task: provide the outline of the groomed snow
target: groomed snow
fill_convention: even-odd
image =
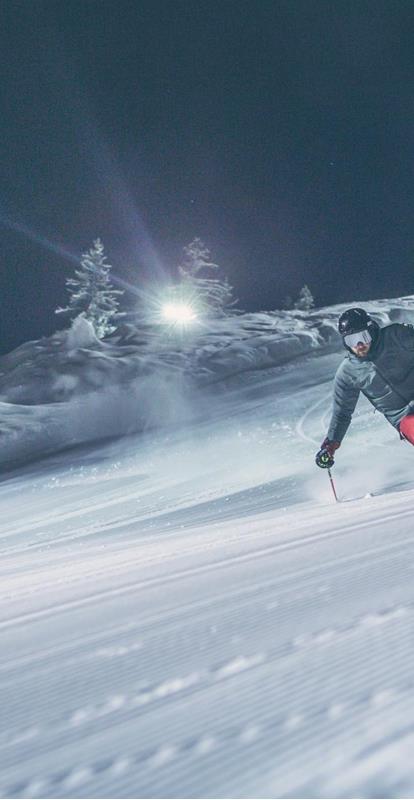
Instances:
[[[85,331],[28,344],[0,361],[3,434],[1,439],[0,596],[0,796],[11,798],[411,797],[414,792],[412,757],[414,742],[414,452],[367,403],[362,401],[333,468],[341,503],[335,504],[326,474],[314,466],[314,453],[326,431],[333,374],[342,354],[333,328],[342,306],[310,313],[242,315],[217,323],[190,341],[168,342],[163,351],[131,329],[101,344],[88,338]],[[414,321],[414,298],[362,304],[382,321]],[[54,453],[42,461],[33,459],[49,451]],[[103,439],[123,432],[123,438]]]

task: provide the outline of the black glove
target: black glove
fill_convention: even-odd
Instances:
[[[322,444],[320,449],[316,455],[315,460],[318,467],[323,468],[331,468],[334,464],[334,455],[335,451],[339,448],[340,444],[339,442],[331,441],[326,438]]]

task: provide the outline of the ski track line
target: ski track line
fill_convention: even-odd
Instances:
[[[250,746],[255,746],[258,740],[270,737],[275,744],[297,734],[298,730],[312,729],[317,724],[319,731],[325,723],[324,740],[332,736],[331,728],[338,725],[338,718],[351,714],[355,725],[355,717],[364,717],[381,713],[381,698],[365,690],[357,695],[340,710],[335,702],[319,704],[298,715],[291,712],[280,712],[276,714],[263,714],[258,718],[232,724],[195,736],[188,736],[178,741],[165,741],[144,750],[111,754],[106,757],[38,775],[3,784],[0,788],[0,798],[55,797],[59,793],[66,797],[73,791],[78,792],[85,786],[104,780],[106,785],[129,773],[135,774],[135,790],[141,793],[140,780],[165,779],[169,778],[174,760],[180,759],[179,772],[185,776],[188,772],[181,760],[206,757],[218,749],[242,747],[247,756]],[[386,687],[395,706],[407,703],[407,695],[412,693],[414,683],[411,679],[396,687]],[[393,731],[393,738],[398,738],[398,732]],[[86,792],[82,789],[82,796],[86,797]],[[379,743],[373,746],[378,749]],[[412,730],[412,725],[407,729]]]
[[[307,409],[298,422],[295,429],[300,438],[305,441],[310,442],[317,447],[321,444],[315,439],[309,436],[305,433],[304,426],[306,421],[309,416],[315,412],[318,407],[326,403],[326,397],[322,397],[314,403],[311,407]],[[325,411],[322,416],[323,420],[328,412]]]
[[[25,544],[6,546],[2,550],[2,555],[7,556],[40,550],[46,546],[50,549],[66,543],[96,535],[109,530],[117,530],[124,527],[128,527],[135,523],[142,523],[146,525],[169,513],[182,512],[192,508],[193,503],[167,506],[160,510],[158,506],[144,510],[139,515],[121,517],[109,522],[98,523],[92,523],[80,530],[78,525],[57,538],[31,542]],[[42,524],[46,526],[51,523],[51,518],[45,518],[42,523],[26,526],[0,535],[0,539],[6,539],[20,533],[28,533],[36,528],[41,528]],[[90,507],[74,512],[68,512],[63,516],[61,521],[74,516],[78,517],[84,514],[89,514],[94,507]],[[209,496],[207,500],[201,500],[201,503],[219,501],[227,495],[214,495],[213,497]],[[126,496],[121,502],[132,498],[136,499],[136,491],[134,495]],[[94,508],[99,510],[105,508],[105,503]],[[152,537],[151,533],[146,531],[146,537]]]
[[[88,505],[87,510],[83,507],[72,511],[58,512],[36,520],[25,526],[20,525],[16,527],[8,529],[6,532],[0,533],[0,539],[4,539],[15,535],[38,529],[48,524],[56,525],[56,523],[60,522],[86,514],[103,509],[122,504],[132,499],[137,499],[137,494],[138,486],[133,491],[121,496],[118,495],[114,498],[101,501],[92,505]]]
[[[86,580],[103,576],[107,578],[114,577],[123,573],[125,567],[131,568],[132,556],[130,552],[128,558],[118,561],[112,565],[108,565],[103,569],[94,569],[82,572],[80,577],[75,567],[77,574],[74,578],[68,576],[54,581],[48,580],[48,589],[82,583]],[[212,542],[193,545],[184,549],[180,548],[168,554],[168,561],[177,560],[200,553],[209,553],[233,545],[240,540],[240,536],[232,534],[226,538],[216,539]],[[294,548],[315,540],[324,536],[331,535],[331,531],[329,534],[317,534],[310,537],[302,536],[273,545],[276,549]],[[157,553],[153,555],[139,556],[133,563],[142,568],[165,562],[165,553]],[[11,597],[17,596],[21,599],[32,595],[34,591],[32,588],[23,591],[13,590],[13,594],[9,591],[4,595],[0,595],[0,601],[10,601]],[[242,538],[243,543],[258,539],[257,531],[250,533],[244,534]],[[261,539],[275,537],[275,530],[259,532]],[[181,529],[172,529],[171,535],[182,533]],[[163,534],[156,539],[163,539]],[[250,552],[261,552],[256,549]],[[143,547],[141,541],[138,546]],[[154,543],[152,538],[150,544]]]
[[[343,526],[322,534],[318,534],[310,539],[306,538],[292,543],[286,543],[256,550],[204,565],[187,569],[137,582],[128,583],[123,586],[97,592],[79,599],[71,600],[32,612],[26,613],[0,621],[0,629],[5,629],[10,627],[57,614],[76,608],[81,608],[102,600],[140,591],[156,586],[165,585],[212,571],[229,567],[239,563],[247,562],[279,552],[305,546],[340,535],[347,535],[351,532],[372,526],[372,519],[352,526]],[[404,539],[341,558],[332,560],[279,577],[279,581],[284,581],[293,577],[309,574],[323,568],[377,554],[390,552],[404,545],[414,545],[414,536]],[[414,516],[414,508],[407,511],[394,514],[387,518],[383,518],[382,522]]]
[[[135,717],[139,708],[140,719],[144,713],[151,712],[156,705],[185,700],[197,693],[204,692],[210,688],[245,675],[247,671],[261,667],[267,668],[276,662],[276,667],[286,669],[286,661],[297,656],[298,652],[325,646],[355,635],[367,636],[367,629],[386,624],[394,625],[396,621],[413,615],[414,602],[371,614],[360,615],[347,624],[333,629],[323,628],[307,636],[294,638],[266,650],[244,656],[240,655],[199,670],[195,670],[179,677],[175,676],[166,679],[143,690],[127,694],[111,694],[92,704],[66,711],[53,720],[49,720],[46,727],[36,726],[28,731],[27,727],[3,734],[4,741],[0,745],[1,750],[27,743],[40,736],[42,744],[57,735],[73,734],[72,738],[76,738],[78,729],[88,727],[109,717],[112,727],[129,721]]]
[[[229,563],[248,560],[279,551],[294,549],[298,547],[302,547],[336,535],[343,535],[358,529],[372,525],[372,518],[368,521],[356,523],[352,525],[344,526],[319,534],[309,537],[303,537],[271,546],[266,548],[256,549],[247,553],[232,556],[215,563],[216,566],[225,566]],[[116,575],[122,571],[118,567],[131,566],[131,557],[125,561],[120,563],[115,571],[93,571],[83,574],[81,578],[82,582],[89,577],[96,577],[96,575]],[[381,517],[382,523],[413,515],[414,511],[410,509]],[[171,578],[175,581],[175,575],[191,574],[193,570],[199,572],[213,568],[215,564],[209,564],[172,574]],[[190,548],[184,552],[180,551],[172,556],[177,559],[196,552],[196,548]],[[153,580],[157,583],[163,580],[162,576],[142,582],[144,584],[133,584],[138,588],[153,584]],[[144,565],[150,561],[162,561],[166,559],[161,555],[140,562]],[[74,580],[68,581],[60,580],[54,584],[54,588],[74,582]],[[199,550],[203,551],[213,549],[211,546],[206,548],[202,546]],[[274,535],[274,531],[270,532],[264,532],[266,536]],[[213,546],[221,547],[222,539]],[[23,591],[18,597],[28,596]],[[107,591],[116,593],[117,589]],[[102,592],[96,594],[97,597],[102,595]],[[248,538],[257,538],[257,533],[256,535]],[[235,540],[232,538],[229,543]],[[0,622],[0,627],[4,624]],[[29,595],[33,593],[30,590]]]
[[[56,588],[64,584],[65,586],[82,583],[87,579],[102,576],[109,578],[122,574],[125,567],[131,568],[132,556],[130,552],[128,558],[118,561],[114,564],[105,565],[105,568],[83,571],[81,575],[74,578],[69,576],[53,582],[48,580],[48,588]],[[168,553],[168,561],[178,560],[198,553],[208,553],[231,545],[240,540],[238,536],[232,535],[225,539],[221,538],[209,543],[203,543]],[[153,555],[138,556],[133,563],[142,568],[165,562],[165,553],[157,553]],[[33,595],[33,588],[23,592],[15,589],[12,596],[10,591],[0,597],[0,601],[9,601],[11,596],[22,598]],[[257,538],[257,533],[243,535],[243,542],[250,541]],[[265,531],[260,534],[262,538],[268,538],[275,535],[274,531]],[[302,542],[302,537],[291,542],[292,546],[296,542]],[[172,531],[176,534],[182,533],[181,529]],[[157,538],[163,539],[163,535]],[[139,546],[143,546],[140,541]]]
[[[82,572],[81,576],[62,578],[56,581],[49,581],[48,588],[55,588],[77,584],[91,578],[96,578],[101,576],[112,577],[122,574],[124,567],[130,567],[132,562],[131,553],[127,559],[118,561],[111,567],[99,570],[95,569]],[[303,536],[273,545],[269,552],[274,552],[278,550],[287,550],[308,545],[335,535],[341,535],[355,529],[354,525],[349,525],[344,528],[338,527],[327,532],[303,537]],[[232,535],[225,539],[221,538],[207,544],[203,543],[169,553],[168,557],[169,561],[177,560],[192,555],[200,553],[209,553],[215,550],[231,545],[240,540],[238,536]],[[157,554],[140,557],[134,563],[140,567],[156,564],[165,561],[165,553],[157,553]],[[414,514],[414,510],[408,509],[398,512],[393,512],[385,517],[378,508],[379,522],[383,523]],[[17,596],[21,599],[32,595],[34,590],[20,591],[16,589],[12,596]],[[257,540],[258,535],[255,530],[252,534],[243,534],[243,542]],[[258,557],[263,552],[263,548],[239,555],[240,559],[244,555],[252,557],[257,553]],[[275,537],[275,530],[259,532],[261,538]],[[5,595],[0,596],[0,600],[9,601],[11,597],[10,591]],[[172,529],[171,534],[181,534],[181,529]],[[360,528],[368,523],[358,522],[355,527]],[[227,561],[237,557],[230,556]],[[371,515],[369,523],[373,523]]]
[[[113,637],[117,637],[122,634],[134,631],[139,627],[137,623],[130,622],[123,625],[117,625],[110,627],[95,634],[89,634],[85,636],[75,637],[61,645],[56,646],[10,660],[6,662],[0,663],[0,672],[6,671],[10,669],[15,669],[21,666],[26,666],[40,660],[57,657],[61,654],[83,646],[86,647],[107,639],[111,641]],[[89,660],[89,654],[82,657]],[[0,683],[0,686],[4,685]]]
[[[170,506],[166,505],[161,510],[158,502],[145,508],[141,507],[139,515],[128,515],[100,523],[98,528],[95,523],[91,523],[87,528],[93,528],[85,535],[89,535],[117,527],[123,527],[135,522],[142,522],[147,523],[157,519],[168,513],[173,513],[187,510],[193,507],[193,494],[189,492],[185,493],[180,492],[181,501],[178,505],[175,499]],[[61,521],[73,517],[78,517],[84,514],[88,514],[93,510],[99,510],[111,505],[116,505],[132,499],[141,502],[142,494],[137,499],[137,487],[133,493],[122,496],[105,503],[101,503],[85,508],[65,512],[60,515],[43,518],[23,527],[11,529],[0,535],[0,539],[5,539],[16,534],[26,533],[56,520]],[[210,489],[202,495],[197,498],[198,503],[218,502],[227,496],[240,491],[240,486],[230,484],[227,491],[224,495],[216,490]],[[85,533],[79,535],[79,525],[64,535],[59,535],[58,539],[47,541],[48,547],[66,540],[81,538]],[[40,547],[44,546],[45,542],[34,542],[23,546],[13,545],[6,550],[6,554]],[[166,490],[161,486],[155,493],[152,489],[151,494],[161,493]],[[180,486],[181,481],[176,485]]]
[[[74,536],[70,535],[66,536],[59,536],[56,540],[34,543],[29,544],[21,548],[13,547],[3,551],[3,554],[8,557],[18,555],[29,550],[32,552],[36,549],[41,549],[47,547],[48,549],[55,544],[57,545],[64,541],[80,538],[94,534],[106,529],[110,528],[111,530],[129,525],[137,521],[142,521],[142,516],[118,520],[113,522],[105,523],[98,528],[94,528],[92,531]],[[137,546],[143,547],[145,545],[154,543],[161,540],[165,540],[167,534],[169,539],[184,532],[180,524],[179,528],[171,526],[168,531],[157,534],[151,533],[147,533],[138,541]],[[194,547],[184,552],[184,555],[195,552],[212,549],[223,544],[227,545],[239,540],[239,535],[233,535],[225,539],[221,538],[219,543],[212,543],[204,545],[200,547]],[[257,538],[257,531],[253,532],[255,533],[242,535],[244,541]],[[275,530],[259,532],[261,537],[275,536]],[[152,556],[141,559],[141,564],[148,563],[161,557]],[[380,522],[392,519],[390,515],[385,516],[381,515],[378,520]],[[125,562],[117,562],[122,567],[124,563],[131,564],[130,558]],[[87,573],[86,577],[90,577],[100,573],[92,572],[94,573]],[[108,571],[108,574],[115,574],[121,570],[116,570],[115,573]],[[188,527],[193,527],[189,522],[186,531],[188,533]],[[182,510],[188,506],[177,509],[171,511]],[[378,508],[377,515],[382,514]],[[198,521],[195,527],[197,528],[200,524]],[[300,523],[299,528],[303,527],[303,523]],[[352,525],[347,528],[352,531]],[[293,525],[289,530],[295,530]],[[261,512],[267,514],[268,510]],[[223,518],[220,518],[220,522],[223,522]],[[145,516],[144,521],[148,521]],[[183,554],[182,549],[179,554]],[[229,522],[226,518],[225,522]],[[219,521],[215,524],[219,525]]]
[[[78,527],[71,529],[68,534],[61,535],[57,538],[36,542],[31,542],[25,545],[14,545],[2,551],[5,556],[20,554],[29,551],[41,550],[46,547],[49,549],[53,547],[80,539],[84,539],[109,530],[114,531],[129,527],[135,523],[142,523],[148,525],[169,513],[173,514],[190,510],[195,506],[191,505],[171,506],[160,511],[159,508],[147,510],[145,514],[124,517],[97,525],[89,526],[80,533]],[[194,526],[191,522],[185,522],[182,527],[175,527],[167,521],[164,525],[169,528],[157,534],[148,529],[142,532],[138,531],[141,538],[140,543],[145,544],[165,539],[166,536],[183,534],[184,527],[187,534],[188,528],[201,527],[213,520],[207,519],[206,521],[198,520]],[[201,499],[201,503],[212,501],[217,503],[230,495],[230,494],[210,497],[205,501]],[[212,523],[218,525],[224,522],[229,522],[231,517],[220,515],[213,518],[217,521]],[[269,507],[255,516],[269,512]],[[340,502],[351,502],[352,498]],[[363,498],[355,498],[360,501]]]

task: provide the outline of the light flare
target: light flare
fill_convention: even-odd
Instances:
[[[194,310],[189,304],[182,302],[166,302],[162,308],[162,315],[168,322],[185,325],[194,321],[198,317]]]

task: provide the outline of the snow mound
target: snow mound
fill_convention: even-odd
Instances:
[[[96,335],[92,324],[81,314],[74,320],[70,329],[66,332],[66,343],[68,350],[73,350],[82,347],[95,346],[99,341]]]

